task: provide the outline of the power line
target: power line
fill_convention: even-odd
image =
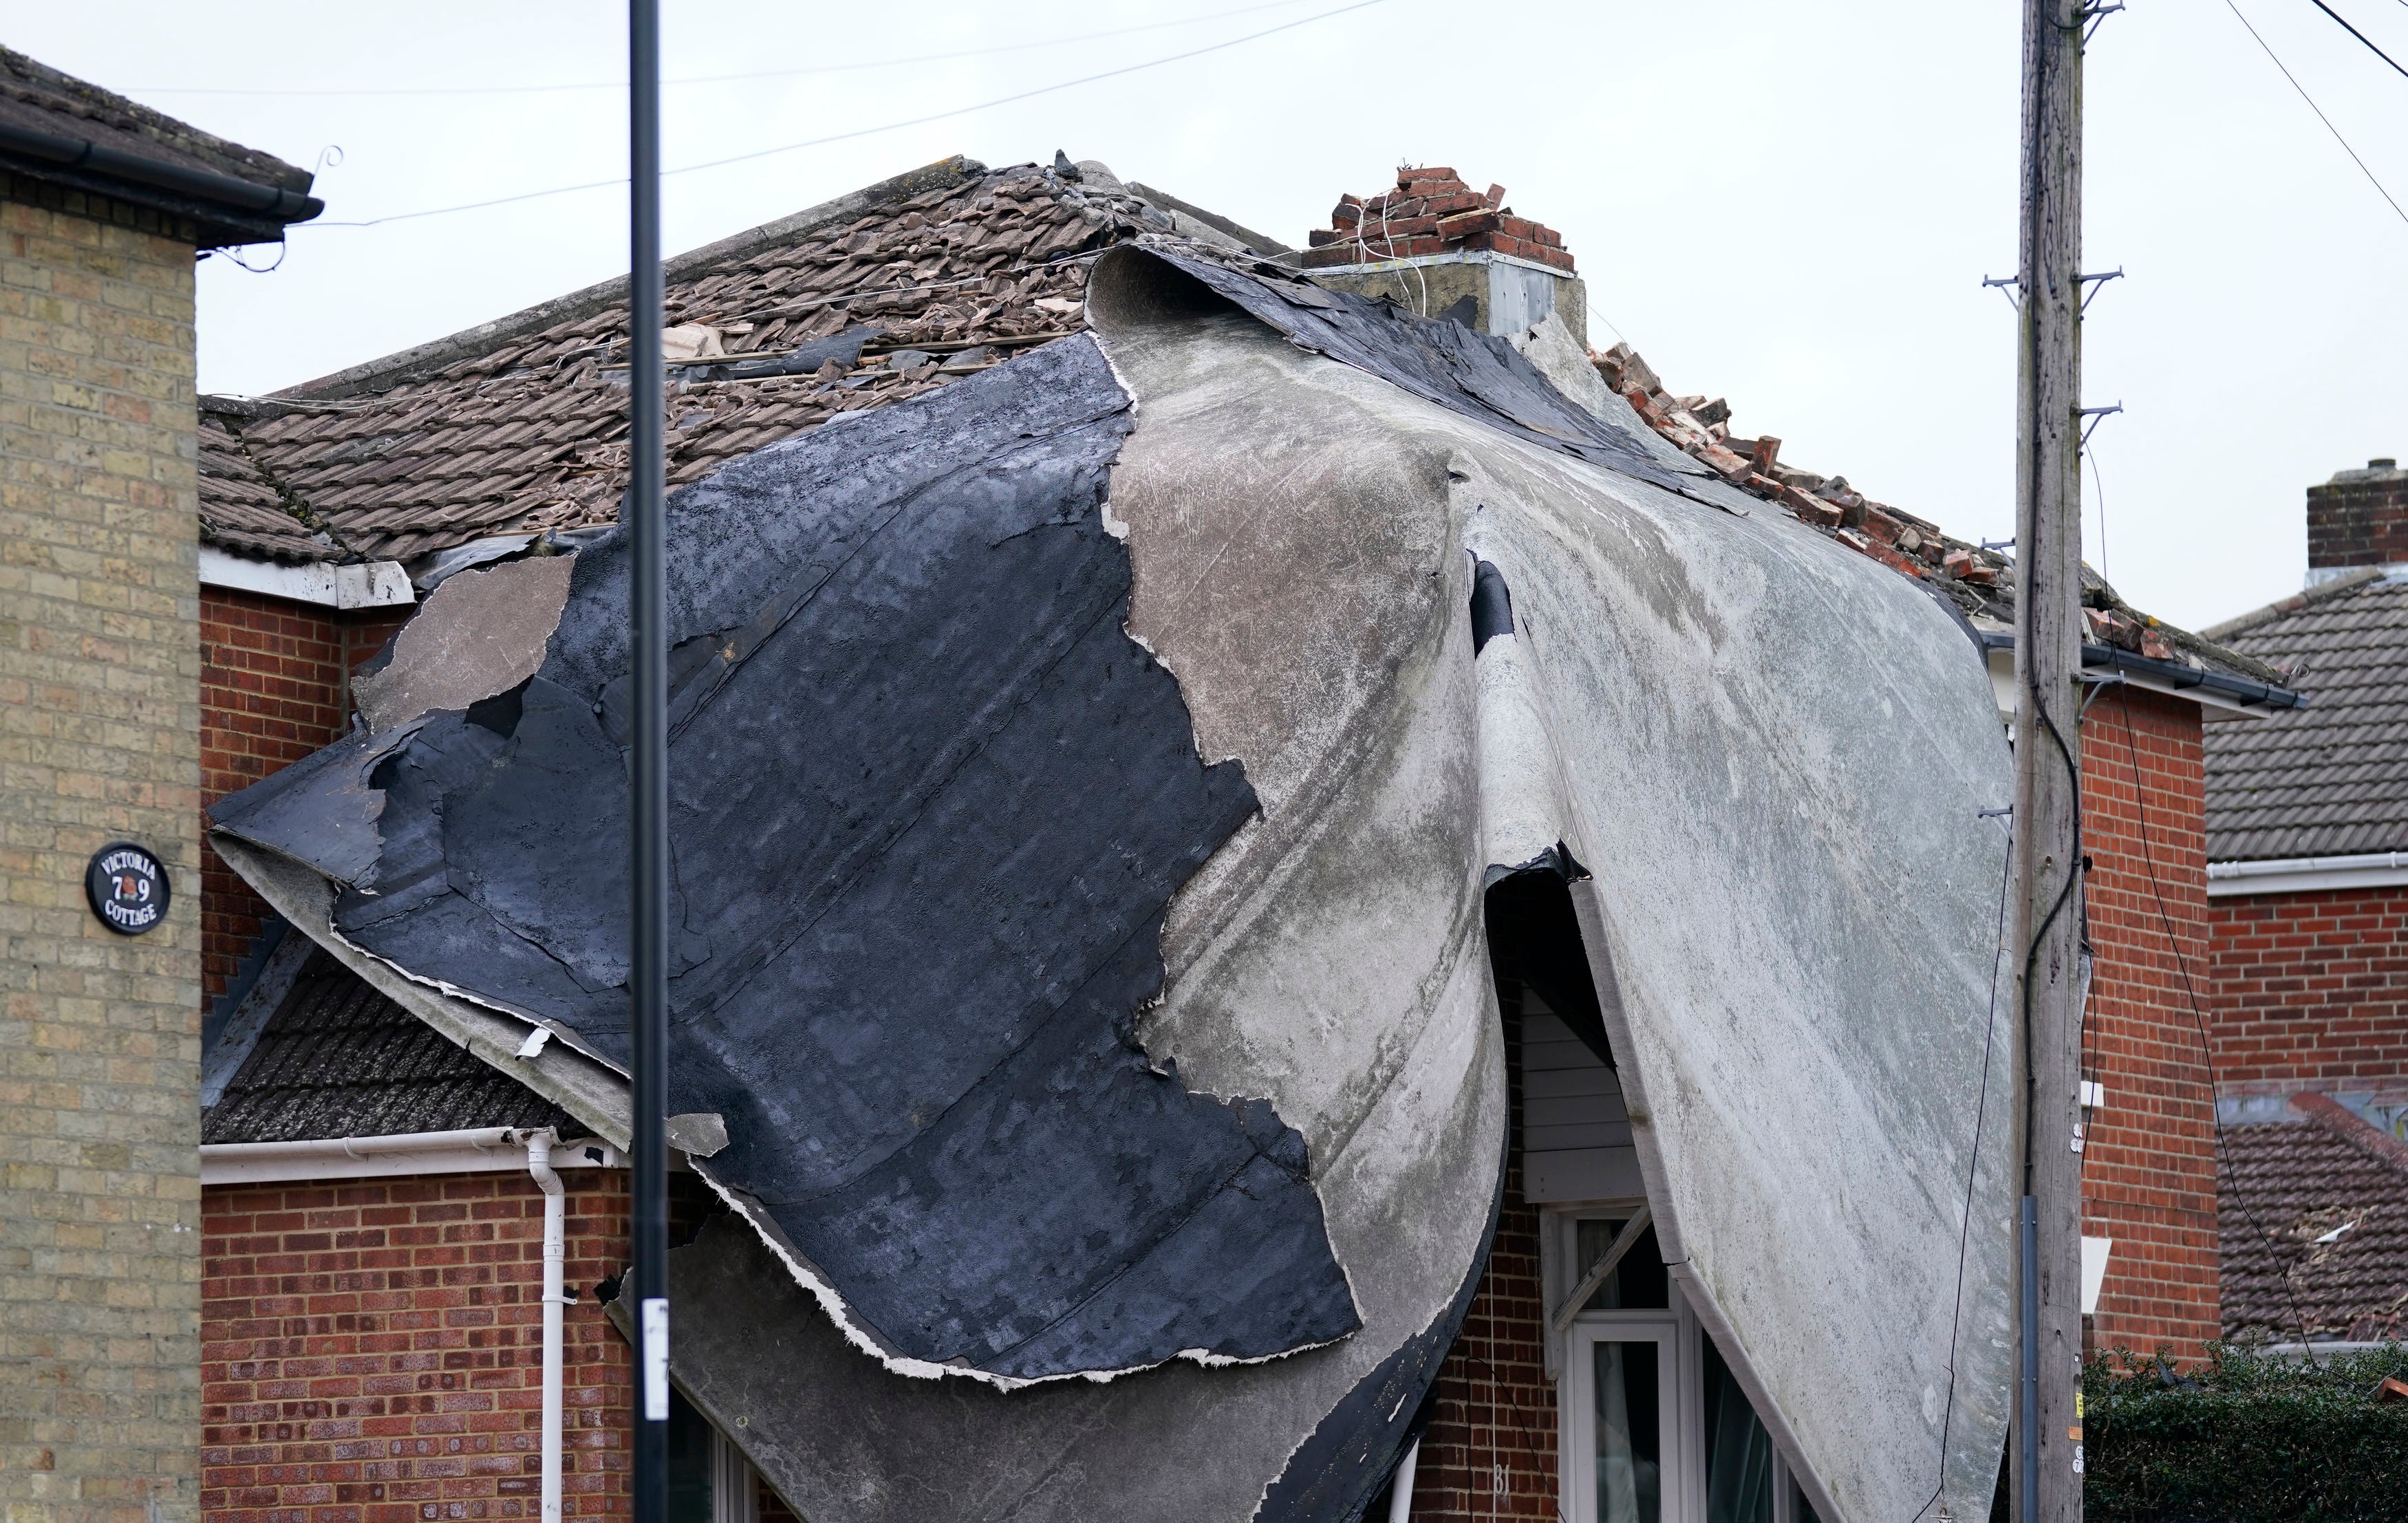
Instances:
[[[2308,105],[2369,180],[2404,222],[2408,222],[2408,213],[2382,184],[2338,130],[2241,11],[2235,0],[2226,0],[2228,7]]]
[[[1306,0],[1267,0],[1263,3],[1183,18],[1064,36],[935,53],[797,68],[663,79],[661,84],[680,86],[726,83],[874,70],[1060,46],[1210,21],[1301,4]],[[349,90],[330,89],[294,90],[202,87],[154,87],[131,89],[124,93],[264,97],[404,97],[523,94],[625,90],[624,79],[552,84]]]
[[[2310,0],[2317,7],[2397,72],[2408,78],[2408,68],[2401,64],[2343,18],[2322,0]]]
[[[663,176],[682,175],[942,121],[1208,54],[1379,4],[1384,0],[1357,0],[1352,4],[1248,35],[1176,54],[1022,92],[985,102],[872,127],[868,127],[662,171]],[[503,196],[472,203],[351,221],[318,221],[293,224],[294,228],[363,227],[477,209],[624,184],[623,177]]]

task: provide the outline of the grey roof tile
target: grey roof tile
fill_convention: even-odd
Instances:
[[[2296,684],[2312,694],[2308,707],[2256,720],[2209,726],[2206,735],[2208,851],[2213,861],[2285,859],[2408,849],[2408,584],[2375,579],[2316,600],[2229,637],[2235,649],[2292,670]]]
[[[439,1034],[320,950],[313,953],[220,1100],[202,1116],[204,1143],[289,1141],[396,1134],[505,1126],[560,1127],[565,1137],[584,1132],[563,1111]]]

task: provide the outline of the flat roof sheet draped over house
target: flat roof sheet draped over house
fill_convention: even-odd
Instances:
[[[1980,656],[1920,589],[1648,447],[1623,403],[1584,412],[1505,343],[1186,249],[1108,253],[1090,282],[1090,335],[739,459],[672,500],[675,1109],[723,1116],[728,1146],[696,1165],[741,1213],[674,1256],[680,1381],[813,1523],[955,1516],[1350,1519],[1384,1481],[1479,1278],[1503,1176],[1505,1061],[1483,939],[1484,890],[1517,871],[1568,876],[1666,1254],[1832,1523],[1912,1516],[1938,1486],[1957,1516],[1987,1505],[2009,1396],[2007,1061],[1986,1002],[1997,946],[2007,762]],[[365,733],[218,806],[219,831],[309,865],[340,891],[320,911],[229,851],[304,929],[448,992],[533,1020],[614,1063],[624,1058],[624,549],[614,534],[576,557],[556,628],[529,631],[507,597],[432,598],[421,619],[497,620],[397,646],[379,691],[448,693],[441,710],[395,700]],[[532,561],[465,576],[544,576]]]

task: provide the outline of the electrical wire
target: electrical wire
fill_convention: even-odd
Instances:
[[[1949,1380],[1940,1448],[1939,1477],[1932,1494],[1914,1516],[1922,1519],[1944,1491],[1956,1379],[1956,1362],[1961,1333],[1961,1314],[1971,1207],[1975,1191],[1995,1041],[1995,1021],[1999,976],[2005,959],[2006,909],[2014,858],[2012,825],[2002,861],[1992,970],[1985,1018],[1985,1038],[1965,1203],[1960,1221],[1960,1239],[1952,1317],[1948,1363]]]
[[[665,86],[714,84],[869,71],[1073,44],[1205,22],[1303,4],[1307,0],[1268,0],[1265,3],[1172,20],[1063,36],[942,52],[796,68],[662,79]],[[624,79],[552,84],[350,90],[322,89],[289,90],[201,87],[157,87],[130,89],[122,93],[264,97],[408,97],[521,94],[625,90]]]
[[[2220,1089],[2214,1050],[2179,940],[2174,933],[2154,858],[2147,819],[2144,792],[2138,761],[2136,737],[2131,724],[2128,692],[2119,686],[2118,705],[2127,741],[2128,758],[2134,783],[2136,817],[2152,892],[2200,1044],[2202,1061],[2208,1075],[2211,1119],[2220,1161],[2232,1186],[2233,1197],[2266,1248],[2300,1332],[2301,1345],[2311,1361],[2315,1360],[2306,1322],[2293,1289],[2290,1277],[2269,1234],[2241,1189],[2238,1173],[2231,1160],[2226,1130],[2214,1100]]]
[[[946,120],[1215,52],[1343,14],[1383,4],[1385,0],[1356,0],[1351,4],[1248,35],[1179,53],[1018,93],[996,99],[910,119],[663,170],[662,177],[687,174]],[[493,198],[477,202],[350,221],[314,221],[292,224],[300,229],[370,227],[396,221],[439,216],[625,184],[624,176],[610,178]]]
[[[2322,0],[2310,0],[2317,7],[2398,73],[2408,78],[2408,67],[2404,67],[2358,30]]]
[[[2242,12],[2235,0],[2226,0],[2228,7],[2291,84],[2364,175],[2404,222],[2408,222],[2408,213],[2382,184],[2322,110]]]

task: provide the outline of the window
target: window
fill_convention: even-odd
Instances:
[[[672,1389],[667,1438],[667,1523],[757,1523],[757,1483],[748,1460],[681,1392]]]
[[[1666,1272],[1652,1227],[1642,1228],[1570,1322],[1559,1360],[1561,1493],[1568,1523],[1814,1523],[1814,1518],[1741,1385]],[[1548,1274],[1551,1303],[1575,1292],[1639,1213],[1635,1203],[1550,1214]]]

